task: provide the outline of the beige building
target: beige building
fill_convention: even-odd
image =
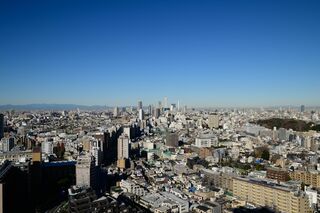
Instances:
[[[215,114],[213,115],[209,115],[208,118],[208,124],[209,128],[218,128],[219,126],[219,115]]]
[[[123,159],[129,159],[129,137],[127,135],[123,134],[118,138],[118,150],[117,152],[118,156],[118,160]]]
[[[226,173],[215,171],[210,170],[206,169],[202,169],[202,171],[207,179],[208,179],[208,184],[209,184],[216,187],[225,189],[225,190],[233,192],[233,177],[236,175],[233,173]]]
[[[236,177],[233,181],[233,195],[241,200],[243,200],[253,204],[257,206],[266,206],[271,208],[277,211],[291,213],[311,213],[312,211],[309,206],[308,196],[302,192],[294,191],[282,186],[274,184],[266,183],[265,181]]]
[[[289,173],[290,178],[297,181],[300,181],[306,184],[307,185],[312,185],[313,187],[320,188],[320,173],[317,171],[294,171]]]

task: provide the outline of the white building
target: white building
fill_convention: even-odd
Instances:
[[[130,180],[121,180],[120,185],[121,189],[125,191],[126,192],[128,192],[134,194],[138,196],[144,196],[146,193],[145,189],[139,185]]]
[[[214,135],[209,133],[207,134],[200,134],[195,140],[195,146],[201,148],[205,147],[218,146],[218,138]]]
[[[139,119],[141,122],[144,118],[144,113],[143,109],[139,109]]]
[[[150,193],[142,197],[141,196],[140,203],[141,205],[147,208],[151,207],[151,210],[158,213],[161,208],[170,209],[172,213],[173,212],[185,213],[189,212],[189,204],[188,200],[184,200],[180,198],[179,198],[173,194],[166,192],[163,192],[159,193]]]
[[[42,153],[49,155],[52,155],[53,153],[53,143],[49,141],[44,141],[46,142],[42,142],[41,145]]]

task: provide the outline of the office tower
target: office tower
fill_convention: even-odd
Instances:
[[[114,108],[113,116],[116,117],[119,115],[119,108],[117,107]]]
[[[4,115],[2,114],[0,114],[0,141],[4,136]]]
[[[168,106],[168,98],[166,97],[164,97],[164,108],[167,108]]]
[[[187,111],[187,106],[185,104],[184,108],[183,112],[184,111],[185,114]]]
[[[138,111],[143,108],[142,101],[138,101],[138,105],[137,109]]]
[[[212,115],[209,115],[208,120],[208,124],[209,128],[218,128],[219,126],[219,116],[216,114]]]
[[[178,134],[174,132],[168,132],[166,136],[166,146],[174,147],[178,147],[178,140],[179,142]]]
[[[160,114],[160,108],[156,108],[154,111],[154,116],[156,119],[159,118]]]
[[[161,109],[162,108],[162,104],[160,100],[158,103],[158,107]]]
[[[301,105],[301,109],[300,110],[302,113],[305,112],[305,105]]]
[[[89,186],[95,188],[96,184],[96,177],[97,179],[96,172],[95,161],[87,154],[85,155],[79,155],[77,160],[76,169],[76,185],[81,187],[85,186]]]
[[[96,141],[92,141],[91,144],[90,148],[91,156],[93,156],[95,161],[95,165],[97,166],[101,165],[103,158],[102,148],[101,144],[97,139]]]
[[[150,104],[148,107],[148,112],[151,117],[152,114],[152,106]]]
[[[128,136],[129,139],[132,139],[132,134],[131,133],[132,129],[131,126],[125,126],[123,129],[123,133]]]
[[[180,110],[180,101],[178,100],[177,107],[178,113]]]
[[[139,109],[139,119],[141,122],[144,118],[144,113],[143,109]]]
[[[127,135],[123,134],[118,138],[118,160],[125,159],[129,159],[129,137]]]

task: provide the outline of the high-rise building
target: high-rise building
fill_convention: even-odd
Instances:
[[[208,124],[209,128],[218,128],[219,126],[219,116],[216,114],[212,115],[209,115],[208,120]]]
[[[178,147],[178,143],[179,139],[178,134],[175,132],[168,132],[166,136],[166,146],[177,147]]]
[[[301,109],[300,110],[302,113],[305,112],[305,105],[301,105]]]
[[[114,108],[113,116],[116,117],[119,115],[119,108],[117,107]]]
[[[79,155],[76,166],[76,185],[82,187],[87,186],[95,188],[96,184],[96,177],[97,179],[96,171],[95,162],[90,155],[86,154],[87,155]]]
[[[4,115],[2,114],[0,114],[0,141],[4,136]]]
[[[160,117],[160,108],[156,108],[154,111],[154,116],[156,119]]]
[[[150,104],[148,107],[148,112],[151,117],[152,114],[152,106]]]
[[[144,113],[143,109],[139,109],[139,119],[141,122],[144,118]]]
[[[138,105],[137,109],[138,111],[143,108],[143,106],[142,101],[138,101]]]
[[[118,138],[118,160],[125,159],[129,159],[129,137],[127,135],[123,134]]]
[[[166,97],[164,97],[164,108],[167,108],[168,106],[168,98]]]
[[[132,136],[131,131],[132,133],[132,127],[130,126],[127,126],[123,127],[123,133],[128,136],[129,139],[132,139],[131,134]]]

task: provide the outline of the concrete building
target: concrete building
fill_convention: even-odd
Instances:
[[[139,109],[139,120],[142,121],[144,120],[144,113],[143,109]]]
[[[138,111],[143,108],[143,106],[142,101],[138,101],[137,111],[138,109]]]
[[[202,173],[203,173],[208,182],[207,181],[208,186],[212,186],[224,189],[228,191],[233,191],[233,179],[235,176],[235,174],[230,172],[215,171],[207,169],[202,169]]]
[[[118,138],[118,160],[123,159],[129,159],[129,137],[127,135],[123,134]]]
[[[218,203],[209,202],[205,202],[194,208],[194,212],[199,213],[220,213],[222,212],[222,208],[220,204]]]
[[[87,154],[86,155],[82,155],[78,156],[76,167],[76,185],[82,187],[90,187],[95,188],[97,183],[96,184],[97,174],[95,163],[95,162],[92,158],[92,157]]]
[[[148,208],[152,211],[155,212],[162,212],[164,211],[160,211],[165,209],[167,210],[171,210],[171,212],[185,213],[189,212],[189,202],[180,198],[179,198],[173,194],[166,192],[162,192],[160,193],[151,193],[144,196],[140,198],[140,203],[143,207]],[[163,208],[163,207],[167,207],[168,208]]]
[[[179,143],[178,145],[179,139],[178,134],[175,132],[168,132],[166,136],[166,146],[174,147],[178,147]]]
[[[200,148],[205,147],[210,148],[208,147],[214,146],[218,146],[218,139],[215,135],[211,134],[200,134],[195,140],[195,146]]]
[[[299,191],[295,191],[286,187],[260,180],[236,177],[233,181],[233,195],[238,199],[246,201],[256,206],[266,206],[271,208],[277,211],[291,213],[311,213],[312,211],[309,205],[309,199],[307,195],[303,192]]]
[[[120,116],[119,115],[119,108],[117,107],[115,107],[113,112],[113,116],[116,117]]]
[[[155,108],[154,111],[154,116],[157,120],[160,116],[160,111],[161,113],[160,108]]]
[[[5,137],[6,138],[2,138],[0,142],[0,150],[3,152],[8,152],[12,150],[14,146],[14,141],[16,140],[12,137],[9,138]]]
[[[71,213],[88,212],[115,212],[112,210],[116,208],[115,202],[112,204],[105,196],[98,198],[97,197],[95,193],[91,188],[87,187],[81,187],[73,186],[72,188],[68,189],[69,200],[68,205],[69,203],[69,211],[67,211]]]
[[[42,142],[41,145],[42,153],[49,155],[52,155],[53,153],[53,143],[50,141],[44,141],[46,142]]]
[[[277,168],[269,168],[267,169],[267,173],[266,177],[270,179],[274,179],[279,181],[280,182],[284,182],[289,180],[289,175],[288,171],[283,169]]]
[[[146,194],[146,190],[144,188],[130,180],[122,180],[121,179],[120,184],[121,189],[125,191],[126,192],[128,192],[134,194],[138,196],[144,196]]]
[[[208,118],[208,124],[209,128],[218,128],[219,126],[219,116],[216,114],[212,115],[209,115]]]
[[[306,184],[306,185],[310,185],[317,188],[320,188],[320,172],[318,171],[301,171],[295,170],[297,171],[290,172],[289,175],[292,180],[300,181]]]

